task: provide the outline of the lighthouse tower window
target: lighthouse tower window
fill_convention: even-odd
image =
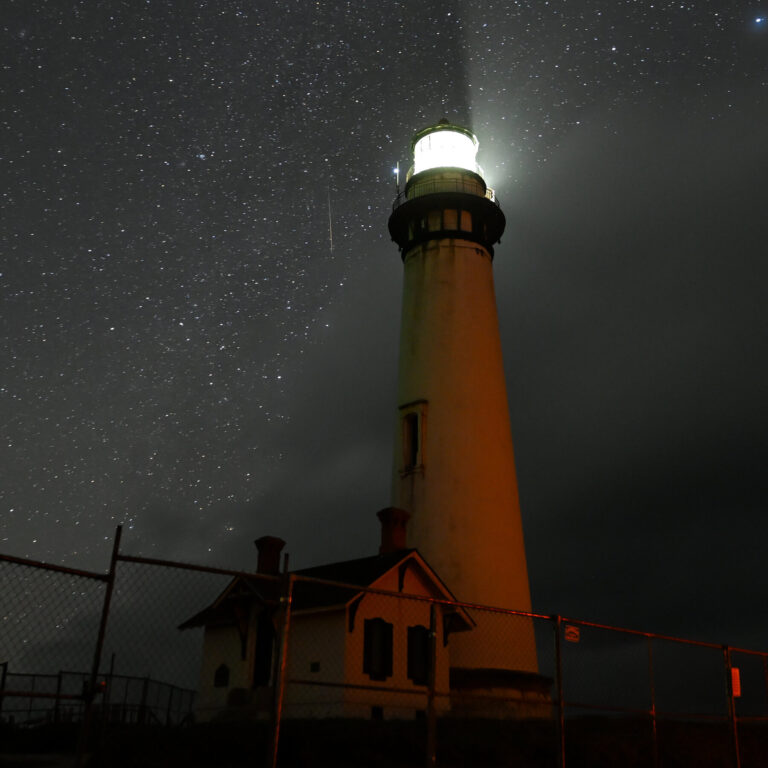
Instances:
[[[419,414],[414,411],[405,415],[403,419],[403,467],[405,471],[414,470],[420,463],[420,421]]]
[[[410,402],[400,406],[400,417],[402,448],[402,456],[400,471],[403,476],[408,474],[422,471],[425,464],[425,429],[427,406],[427,400],[419,400]]]

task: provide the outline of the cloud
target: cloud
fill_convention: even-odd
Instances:
[[[654,625],[672,606],[702,609],[708,594],[740,593],[749,576],[742,553],[756,532],[767,533],[760,511],[768,497],[765,479],[768,365],[768,326],[762,293],[768,276],[764,255],[768,198],[764,183],[768,152],[759,137],[767,109],[757,104],[751,114],[714,121],[704,130],[670,104],[652,113],[629,110],[613,117],[610,131],[597,113],[563,145],[547,166],[528,178],[513,210],[506,209],[509,227],[495,264],[532,583],[539,609],[577,610],[607,620],[636,623],[635,615]],[[737,608],[721,614],[733,623]],[[725,628],[709,627],[717,637]]]

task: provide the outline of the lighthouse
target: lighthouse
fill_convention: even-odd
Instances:
[[[530,594],[493,279],[494,248],[505,228],[505,217],[476,160],[479,141],[471,131],[443,120],[415,134],[411,146],[412,162],[403,191],[399,191],[389,221],[389,232],[401,251],[404,273],[392,490],[392,506],[408,511],[407,546],[417,548],[461,601],[524,611],[531,610]],[[497,615],[474,611],[477,629],[451,637],[451,667],[458,672],[516,671],[533,675],[538,672],[532,620],[523,617],[505,622]]]

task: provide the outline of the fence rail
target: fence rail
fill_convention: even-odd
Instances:
[[[660,767],[705,764],[750,768],[764,765],[768,747],[768,653],[611,626],[579,619],[502,609],[454,600],[418,563],[404,561],[372,578],[336,580],[299,573],[271,575],[121,554],[118,529],[108,573],[102,574],[0,555],[0,754],[58,752],[79,766],[92,756],[112,766],[140,762],[162,746],[165,765],[215,764],[212,753],[233,765],[293,766],[356,765],[509,765],[556,768],[586,764]]]
[[[0,690],[3,705],[0,711],[0,717],[7,724],[27,728],[33,723],[82,723],[88,699],[87,686],[91,672],[62,671],[57,674],[7,672],[5,685]],[[114,674],[107,671],[98,676],[99,682],[94,699],[95,712],[98,719],[120,724],[151,720],[168,724],[181,722],[193,715],[195,691],[178,687],[153,679]],[[62,710],[61,704],[71,705]]]

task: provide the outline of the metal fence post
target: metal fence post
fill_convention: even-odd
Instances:
[[[763,675],[763,679],[765,687],[765,691],[766,699],[768,699],[768,654],[763,654],[762,657]]]
[[[283,611],[278,660],[275,677],[275,683],[272,730],[270,741],[270,748],[269,763],[270,768],[276,768],[277,764],[280,731],[285,691],[288,654],[294,576],[288,573],[285,579],[285,593],[280,599]]]
[[[172,719],[172,706],[173,696],[175,688],[169,686],[168,691],[168,697],[166,711],[166,717],[165,722],[166,726],[171,725]]]
[[[148,675],[143,679],[141,697],[138,712],[138,723],[143,724],[148,721],[147,702],[149,690],[150,679]]]
[[[121,709],[120,723],[123,724],[132,720],[128,704],[128,693],[132,678],[126,677],[124,679],[124,688],[123,699]]]
[[[563,671],[561,642],[562,630],[562,620],[561,616],[557,615],[552,617],[555,640],[556,679],[557,691],[558,721],[559,753],[559,763],[561,768],[565,768],[566,764],[565,741],[565,726],[564,709],[563,686]]]
[[[437,614],[436,607],[433,602],[430,606],[429,653],[428,685],[426,722],[427,727],[426,768],[431,768],[436,765],[436,756],[437,736],[436,732],[437,722],[435,700],[436,688],[437,638]]]
[[[728,698],[728,711],[731,730],[731,735],[734,760],[734,768],[741,768],[740,750],[735,701],[734,695],[732,674],[731,651],[729,646],[723,645],[723,652],[726,677],[726,687]]]
[[[2,712],[4,697],[4,693],[6,686],[7,675],[8,667],[8,662],[6,661],[1,663],[0,664],[1,671],[0,674],[0,722],[2,722]]]
[[[54,711],[53,718],[55,723],[60,723],[60,707],[62,688],[62,683],[63,673],[60,669],[57,675],[56,696],[54,702]]]
[[[650,709],[651,717],[653,752],[653,764],[654,768],[658,768],[659,762],[658,738],[655,687],[655,680],[653,650],[653,638],[648,636],[647,640],[648,644],[649,683],[651,702],[651,707]]]
[[[116,529],[108,576],[106,583],[105,592],[97,638],[90,675],[85,693],[85,711],[79,736],[75,764],[77,768],[83,765],[92,723],[96,685],[105,636],[115,578],[117,560],[122,532],[122,526],[118,525]]]
[[[103,697],[103,709],[106,714],[106,722],[109,722],[111,718],[112,702],[112,692],[115,664],[115,653],[113,652],[110,657],[110,664],[107,683]]]
[[[28,700],[27,719],[29,721],[32,717],[34,699],[31,695]],[[30,693],[34,693],[36,689],[37,674],[31,675],[31,680]]]

